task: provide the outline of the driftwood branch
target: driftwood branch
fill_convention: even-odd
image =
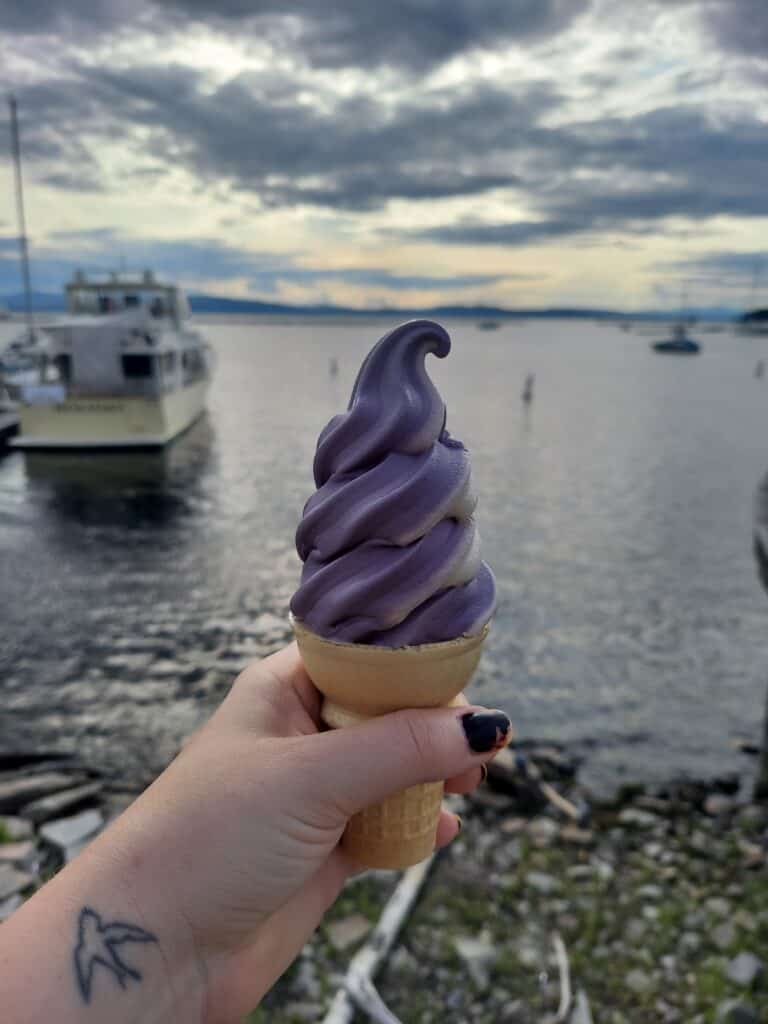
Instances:
[[[322,1024],[351,1024],[357,1008],[364,1012],[376,1024],[402,1024],[387,1008],[376,990],[372,979],[386,958],[403,923],[407,917],[425,881],[434,861],[434,855],[427,860],[408,869],[403,875],[367,941],[350,962],[342,989],[338,991],[324,1019]]]
[[[593,1024],[593,1019],[588,999],[584,990],[579,989],[576,995],[572,1014],[570,1018],[569,1024]]]
[[[554,932],[552,939],[559,975],[560,993],[559,1005],[555,1019],[558,1024],[566,1024],[570,1015],[573,1000],[571,987],[570,968],[566,949],[559,932]]]
[[[551,785],[545,781],[539,779],[539,786],[546,799],[574,821],[579,822],[582,816],[580,810],[570,801],[561,794]]]

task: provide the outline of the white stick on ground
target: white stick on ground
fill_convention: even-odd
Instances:
[[[576,995],[573,1012],[569,1020],[569,1024],[593,1024],[593,1018],[591,1012],[590,1005],[584,990],[579,989]]]
[[[543,780],[539,782],[540,788],[546,799],[574,821],[579,821],[580,813],[577,807],[563,796],[552,786]]]
[[[377,1024],[402,1024],[386,1007],[374,986],[372,980],[391,948],[400,929],[419,893],[435,859],[434,855],[427,860],[406,870],[386,906],[378,922],[364,945],[353,958],[348,968],[343,987],[336,994],[322,1024],[351,1024],[357,1008],[364,1012]]]
[[[560,1001],[555,1020],[560,1024],[567,1022],[573,1001],[572,996],[569,961],[564,943],[559,933],[555,932],[552,937],[553,945],[559,974],[560,988]]]

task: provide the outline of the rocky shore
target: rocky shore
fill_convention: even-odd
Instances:
[[[484,788],[457,803],[465,826],[459,839],[439,857],[376,982],[385,1003],[404,1024],[435,1024],[450,1021],[517,1024],[546,1021],[685,1024],[758,1024],[768,1018],[768,806],[750,802],[734,776],[704,782],[680,781],[652,791],[626,785],[611,801],[593,802],[577,781],[576,765],[558,747],[537,745],[503,755]],[[0,919],[8,917],[35,889],[83,848],[135,795],[111,789],[70,758],[0,758]],[[322,1021],[355,950],[365,941],[398,881],[396,872],[368,872],[351,881],[315,937],[250,1020],[275,1024]],[[564,980],[553,942],[561,936],[573,998],[569,1016],[557,1018]]]
[[[768,808],[739,795],[737,778],[727,777],[706,782],[681,781],[652,791],[627,786],[610,801],[594,804],[576,782],[572,765],[562,751],[552,747],[527,750],[529,770],[523,777],[512,755],[496,768],[487,786],[461,801],[462,835],[438,860],[376,984],[385,1004],[405,1024],[460,1022],[523,1024],[563,1021],[608,1024],[757,1024],[768,1019],[768,873]],[[283,978],[251,1020],[273,1024],[320,1021],[352,955],[371,930],[396,882],[385,873],[372,872],[352,881],[297,964]],[[562,978],[552,942],[558,934],[565,948],[573,997],[568,1015],[558,1017]],[[544,779],[573,806],[579,820],[544,799],[533,775]]]

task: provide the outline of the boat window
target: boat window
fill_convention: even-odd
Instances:
[[[124,304],[126,308],[134,308],[140,306],[140,296],[135,294],[126,294],[124,297]]]
[[[153,376],[152,356],[141,354],[123,354],[122,359],[123,373],[126,378],[148,378]]]
[[[150,313],[153,318],[163,318],[166,314],[165,304],[162,298],[158,296],[153,299],[150,308]]]
[[[59,380],[63,382],[69,382],[71,379],[71,356],[67,353],[58,353],[53,358],[53,363],[56,368]]]

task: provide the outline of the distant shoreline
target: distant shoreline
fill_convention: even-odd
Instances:
[[[738,321],[742,315],[737,310],[716,307],[679,310],[658,310],[626,311],[595,308],[555,307],[508,310],[500,307],[478,305],[464,306],[447,305],[423,309],[417,308],[379,308],[363,309],[326,305],[308,306],[290,305],[191,293],[188,298],[194,314],[211,315],[255,315],[358,319],[458,318],[484,320],[575,319],[599,320],[625,322],[632,321],[664,321],[690,319],[718,322]],[[33,293],[33,312],[38,313],[64,313],[63,296],[57,293],[41,293]],[[23,297],[19,295],[0,295],[0,308],[4,307],[14,314],[22,313],[24,308]]]

